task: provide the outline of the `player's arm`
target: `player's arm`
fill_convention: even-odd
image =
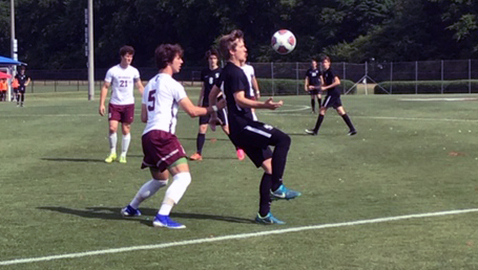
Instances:
[[[260,91],[259,86],[257,80],[255,76],[253,76],[252,79],[252,86],[257,100],[258,99],[259,99],[261,95],[260,96]]]
[[[203,82],[200,93],[198,100],[197,106],[201,106],[203,103],[204,97],[205,99],[204,95],[205,89],[205,85],[204,85],[205,83]]]
[[[144,87],[140,78],[137,78],[135,82],[135,84],[137,88],[141,95],[142,96],[144,92]]]
[[[329,85],[325,86],[321,86],[321,90],[324,91],[328,90],[329,89],[340,85],[340,80],[338,76],[335,76],[334,79],[333,83]]]
[[[283,105],[283,101],[282,100],[278,102],[273,102],[272,98],[270,98],[263,102],[257,101],[252,100],[245,97],[244,91],[238,91],[234,93],[234,98],[236,102],[240,107],[247,108],[254,108],[267,109],[274,110],[282,106]]]
[[[225,108],[225,103],[223,100],[215,104],[217,105],[209,105],[211,106],[204,108],[206,107],[195,106],[192,102],[188,97],[182,98],[179,102],[180,107],[192,118],[199,116],[210,114],[216,112],[221,109]]]
[[[143,123],[147,123],[148,118],[147,109],[147,104],[144,104],[143,102],[141,109],[141,120]]]
[[[209,101],[209,105],[212,106],[216,105],[218,96],[222,95],[220,88],[215,85],[214,84],[208,96]],[[216,125],[221,122],[220,121],[218,117],[216,112],[212,112],[210,115],[209,122],[210,127],[212,131],[215,131],[216,129]],[[225,101],[225,99],[222,99],[222,101]]]
[[[25,87],[28,86],[31,81],[31,78],[29,77],[27,77],[27,82],[25,83]]]
[[[104,116],[105,114],[105,102],[108,91],[109,86],[110,88],[110,83],[105,81],[102,87],[100,94],[99,115]]]
[[[304,89],[307,93],[309,90],[309,79],[306,75],[304,83]]]

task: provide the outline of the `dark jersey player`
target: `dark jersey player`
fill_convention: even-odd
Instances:
[[[219,54],[216,49],[211,49],[206,52],[206,58],[208,61],[208,68],[203,69],[201,73],[202,86],[201,91],[197,105],[203,107],[209,107],[209,95],[213,86],[215,85],[219,78],[221,70],[218,65]],[[196,144],[197,148],[196,152],[190,158],[191,160],[195,160],[199,161],[202,160],[202,152],[205,141],[206,134],[210,117],[209,115],[199,117],[199,128],[197,136]],[[229,133],[228,124],[226,114],[227,116],[226,110],[222,108],[217,114],[218,118],[224,132],[227,136]],[[244,159],[244,153],[241,149],[237,149],[237,155],[240,160]]]
[[[17,107],[19,106],[23,107],[25,96],[26,88],[29,84],[31,80],[30,77],[25,74],[25,66],[21,66],[20,69],[19,73],[15,76],[15,79],[17,79],[19,85],[18,88],[18,93],[16,97],[17,103]]]
[[[331,68],[331,62],[329,56],[323,56],[321,59],[321,63],[323,67],[322,79],[324,83],[320,90],[327,92],[327,95],[323,103],[323,105],[320,109],[318,118],[314,129],[310,130],[306,129],[306,133],[312,135],[317,135],[324,118],[327,109],[331,107],[335,109],[339,115],[343,118],[349,129],[348,135],[355,135],[357,132],[345,110],[342,105],[340,97],[340,92],[337,88],[340,84],[340,79],[334,72]]]
[[[235,30],[220,39],[220,50],[224,58],[228,61],[221,73],[220,81],[221,85],[212,89],[209,99],[211,104],[216,102],[215,97],[221,88],[224,93],[228,110],[228,115],[230,134],[229,138],[236,146],[242,148],[256,167],[262,167],[264,171],[260,186],[260,193],[259,212],[254,221],[263,224],[284,224],[284,222],[274,217],[270,211],[271,199],[292,199],[302,194],[286,188],[282,182],[282,178],[291,141],[290,137],[278,129],[266,124],[253,120],[251,108],[261,108],[273,110],[282,106],[283,102],[273,102],[271,97],[263,102],[252,100],[249,91],[249,82],[241,67],[241,61],[245,61],[247,54],[242,31]],[[210,125],[215,125],[215,115],[212,113]],[[269,148],[274,145],[274,152]]]
[[[310,94],[311,100],[311,104],[312,112],[315,113],[315,97],[317,97],[318,105],[320,110],[321,104],[321,97],[322,91],[320,90],[321,82],[321,74],[317,64],[317,60],[312,58],[311,62],[311,66],[306,72],[305,80],[304,85],[305,91],[306,91]]]

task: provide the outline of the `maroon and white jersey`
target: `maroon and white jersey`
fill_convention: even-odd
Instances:
[[[110,103],[117,105],[125,105],[134,104],[134,86],[136,81],[140,79],[140,75],[138,70],[130,65],[125,69],[118,64],[108,70],[104,81],[110,83],[112,88],[112,93]]]
[[[145,87],[143,95],[142,104],[146,105],[148,117],[147,123],[143,133],[143,135],[152,130],[162,130],[174,134],[176,127],[179,101],[188,96],[187,95],[183,86],[168,74],[164,73],[160,73],[151,79]]]

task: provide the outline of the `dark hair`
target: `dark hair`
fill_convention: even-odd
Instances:
[[[126,46],[121,47],[119,51],[120,56],[123,56],[127,54],[131,54],[134,55],[135,51],[133,47],[125,45]]]
[[[205,56],[206,60],[207,58],[208,60],[211,55],[215,55],[218,59],[219,57],[219,53],[216,49],[212,48],[210,50],[206,51]]]
[[[233,30],[228,34],[221,37],[219,44],[221,53],[224,59],[228,60],[231,56],[229,52],[231,50],[235,50],[238,40],[244,39],[244,35],[242,31],[240,30]]]
[[[326,60],[329,62],[331,62],[331,60],[329,56],[325,55],[321,55],[320,60],[322,63],[325,59]]]
[[[176,44],[175,45],[169,44],[163,44],[159,46],[158,46],[155,51],[155,61],[158,69],[163,69],[167,67],[168,63],[172,63],[175,57],[178,55],[181,57],[183,56],[183,50],[180,45]]]

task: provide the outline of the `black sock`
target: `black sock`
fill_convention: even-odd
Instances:
[[[320,114],[319,114],[316,124],[314,128],[314,132],[317,133],[318,133],[319,130],[324,118],[324,115]]]
[[[23,105],[24,99],[24,95],[21,95],[21,102]]]
[[[201,154],[202,152],[203,147],[205,142],[205,134],[198,133],[197,138],[197,153]]]
[[[315,111],[315,99],[311,99],[311,103],[312,111]]]
[[[267,215],[270,211],[271,200],[270,193],[272,180],[272,175],[264,173],[261,180],[260,187],[260,197],[259,210],[259,214],[263,217]]]
[[[343,114],[345,115],[342,115],[342,117],[345,122],[349,128],[350,131],[354,131],[355,129],[355,128],[352,123],[350,119],[347,114]]]
[[[18,94],[16,97],[17,105],[19,103],[20,97]]]
[[[321,102],[322,101],[321,98],[318,98],[319,109],[320,108],[322,107]]]
[[[274,146],[274,150],[272,156],[272,181],[271,190],[274,191],[278,189],[282,184],[282,179],[285,169],[287,158],[288,152],[290,147],[291,141],[290,137],[286,134],[279,130],[277,130],[271,137],[272,142],[270,144]]]

